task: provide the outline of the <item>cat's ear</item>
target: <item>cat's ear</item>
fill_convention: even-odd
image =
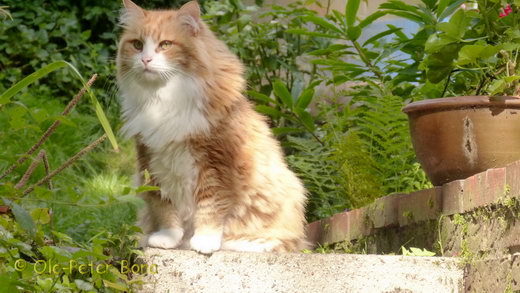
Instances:
[[[120,18],[120,22],[123,26],[128,25],[131,21],[145,16],[145,10],[140,7],[136,4],[130,0],[123,0],[123,4],[124,8],[123,7],[122,12]]]
[[[194,36],[198,34],[201,30],[200,7],[197,1],[190,1],[182,6],[178,11],[180,19],[183,25],[187,26],[188,28]]]

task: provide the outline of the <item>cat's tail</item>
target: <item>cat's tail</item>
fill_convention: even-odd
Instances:
[[[298,252],[303,249],[306,249],[310,247],[309,243],[305,240],[301,239],[287,239],[251,238],[240,238],[236,239],[227,239],[223,241],[221,249],[224,250],[238,251],[249,252]]]

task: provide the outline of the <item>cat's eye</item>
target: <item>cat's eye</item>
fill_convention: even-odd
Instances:
[[[161,50],[165,50],[171,48],[173,44],[173,42],[171,41],[166,40],[161,42],[160,41],[159,47]]]
[[[141,51],[143,48],[143,43],[139,40],[135,40],[131,41],[132,44],[136,50]]]

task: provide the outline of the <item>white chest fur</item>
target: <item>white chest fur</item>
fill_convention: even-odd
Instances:
[[[154,84],[147,86],[131,81],[124,82],[121,86],[124,123],[123,132],[130,137],[139,134],[146,145],[154,149],[158,149],[172,142],[182,142],[188,135],[208,131],[210,125],[204,114],[204,108],[205,100],[201,88],[196,80],[181,74],[177,74],[168,81],[160,85]]]
[[[198,178],[198,169],[185,139],[188,135],[208,131],[210,126],[204,114],[204,108],[205,98],[197,81],[189,77],[179,74],[160,86],[155,85],[145,86],[139,83],[128,81],[121,84],[124,123],[123,132],[130,137],[139,135],[142,142],[148,146],[151,152],[150,165],[150,172],[158,181],[161,188],[161,196],[169,198],[174,205],[179,215],[182,220],[189,220],[193,214],[194,206],[194,193],[196,182]]]
[[[186,221],[190,219],[194,210],[194,192],[199,173],[193,157],[187,144],[183,142],[179,143],[172,143],[158,150],[152,151],[151,158],[150,167],[152,171],[152,175],[159,181],[161,188],[161,195],[170,199],[182,220]]]

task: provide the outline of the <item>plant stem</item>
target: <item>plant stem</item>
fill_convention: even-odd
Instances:
[[[487,79],[484,75],[475,93],[475,95],[479,96],[485,84]]]
[[[40,138],[38,142],[35,144],[21,157],[12,165],[0,176],[0,180],[4,178],[11,173],[20,165],[26,161],[29,157],[32,154],[44,143],[61,123],[61,120],[56,120],[46,131]],[[96,79],[98,74],[94,74],[91,78],[87,83],[85,88],[84,86],[80,91],[69,103],[66,107],[62,114],[64,116],[68,114],[78,102],[79,100],[84,94],[88,90],[86,88],[91,86]]]
[[[445,86],[441,95],[441,97],[444,97],[448,88],[452,73],[453,73],[453,69],[449,74],[446,81]]]
[[[23,191],[23,195],[25,195],[33,191],[35,187],[40,185],[46,182],[69,166],[86,153],[90,151],[106,139],[106,134],[103,134],[103,135],[93,142],[86,147],[81,150],[76,154],[59,167],[30,187]]]
[[[297,115],[292,112],[290,112],[291,115],[297,119],[300,123],[300,124],[304,126],[304,127],[307,131],[309,133],[323,146],[325,146],[324,142],[310,129],[309,129]]]
[[[381,73],[379,71],[371,62],[367,56],[366,56],[361,47],[357,41],[352,41],[353,44],[361,59],[370,70],[382,81],[383,81],[383,77]]]
[[[47,175],[49,175],[50,171],[50,167],[49,163],[47,159],[46,153],[43,150],[43,154],[42,159],[43,161],[46,174]],[[51,181],[50,178],[47,182],[48,188],[50,190],[54,189]]]
[[[27,182],[32,174],[36,168],[40,163],[40,161],[45,155],[45,150],[41,150],[29,167],[23,175],[19,182],[15,185],[15,188],[19,189],[23,187]]]

